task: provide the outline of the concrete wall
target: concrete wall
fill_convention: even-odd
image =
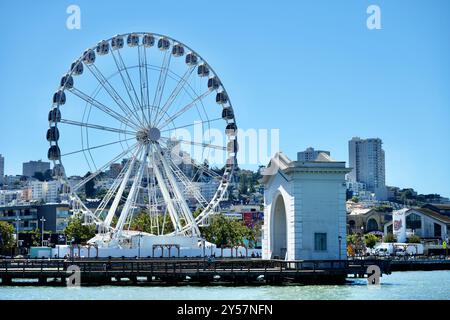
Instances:
[[[262,250],[263,258],[269,259],[274,257],[273,247],[274,237],[274,220],[275,204],[278,197],[282,197],[286,210],[287,245],[287,253],[285,257],[279,257],[289,260],[329,260],[346,259],[346,222],[347,216],[345,203],[346,199],[346,192],[345,175],[349,170],[344,167],[337,167],[334,163],[331,168],[311,168],[293,169],[288,173],[280,171],[266,182],[264,197],[265,210],[264,215]],[[325,251],[315,251],[314,242],[315,233],[326,233],[327,241]]]

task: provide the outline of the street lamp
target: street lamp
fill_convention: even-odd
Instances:
[[[18,214],[16,214],[16,219],[15,217],[16,225],[16,233],[17,247],[19,250],[19,221],[21,221],[21,219],[20,219]]]
[[[341,246],[342,236],[338,236],[339,244],[339,260],[341,260]]]
[[[42,228],[41,226],[42,230],[41,245],[43,248],[44,234],[44,223],[46,220],[43,216],[40,220],[42,223]]]
[[[142,231],[140,231],[139,235],[138,250],[138,257],[140,260],[140,253],[141,245]]]

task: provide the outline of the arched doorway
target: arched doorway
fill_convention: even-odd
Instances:
[[[367,223],[367,231],[369,232],[374,231],[378,231],[378,224],[376,220],[372,218],[370,218]]]
[[[282,196],[278,195],[274,203],[274,207],[272,211],[272,217],[271,222],[272,226],[271,231],[271,240],[272,258],[285,259],[287,251],[287,230],[286,213],[285,204]]]

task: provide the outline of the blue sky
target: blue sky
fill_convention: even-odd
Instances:
[[[61,76],[84,49],[115,34],[133,31],[146,31],[167,34],[188,44],[206,58],[220,76],[232,100],[238,122],[241,128],[280,128],[280,149],[294,159],[296,152],[310,146],[330,150],[333,158],[348,161],[347,142],[353,136],[382,138],[386,154],[386,180],[388,185],[411,187],[423,193],[440,193],[450,197],[450,89],[450,2],[446,0],[422,1],[347,0],[343,1],[198,1],[2,1],[0,5],[2,44],[0,52],[0,119],[1,123],[0,152],[6,159],[5,170],[7,174],[21,174],[21,162],[33,159],[45,159],[48,146],[45,136],[50,100]],[[367,7],[372,4],[380,5],[382,30],[366,29]],[[66,29],[67,8],[71,3],[81,7],[81,30]]]

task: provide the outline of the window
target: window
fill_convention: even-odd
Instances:
[[[419,215],[412,213],[410,215],[406,216],[406,228],[409,229],[415,230],[417,229],[421,229],[421,218]]]
[[[314,236],[314,241],[315,239],[314,246],[314,250],[317,251],[326,251],[327,249],[327,234],[325,233],[315,233]]]
[[[441,237],[442,233],[441,229],[441,225],[436,223],[434,223],[434,237]]]

